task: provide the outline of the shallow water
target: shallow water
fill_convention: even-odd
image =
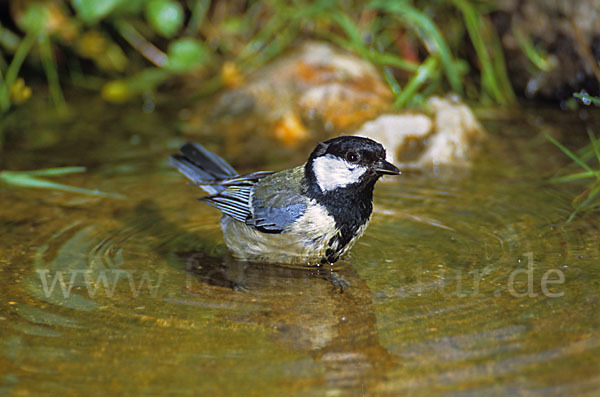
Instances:
[[[166,158],[183,142],[175,115],[104,106],[93,101],[77,105],[102,115],[55,120],[40,110],[38,121],[12,121],[11,128],[22,123],[23,135],[7,146],[2,165],[8,169],[31,169],[65,165],[89,166],[86,174],[57,178],[59,182],[123,195],[123,200],[1,185],[0,304],[0,394],[76,395],[96,393],[195,395],[508,395],[593,395],[600,390],[600,276],[597,214],[566,224],[571,200],[582,187],[547,185],[547,177],[566,162],[558,150],[542,140],[529,120],[570,131],[578,119],[532,110],[526,118],[486,123],[492,134],[474,168],[450,173],[412,173],[378,184],[372,225],[347,258],[332,268],[289,268],[263,264],[237,263],[228,258],[218,226],[219,213],[193,200],[201,194],[166,166]],[[351,286],[341,293],[331,281],[340,276]],[[37,132],[47,141],[32,140]]]

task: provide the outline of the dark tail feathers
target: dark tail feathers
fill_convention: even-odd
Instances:
[[[238,174],[227,162],[217,155],[207,150],[201,145],[194,143],[187,143],[180,148],[180,154],[173,155],[169,159],[169,164],[175,168],[193,182],[198,185],[211,195],[215,194],[224,189],[217,185],[212,184],[213,182],[237,176]]]

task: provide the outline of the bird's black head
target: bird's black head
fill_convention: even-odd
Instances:
[[[353,241],[368,221],[372,212],[372,199],[374,186],[377,180],[384,174],[399,174],[400,172],[395,166],[386,161],[386,152],[382,145],[370,139],[353,136],[342,136],[320,143],[311,154],[305,168],[307,195],[325,208],[330,216],[334,219],[338,234],[327,243],[331,248],[326,251],[326,261],[335,262],[345,247]]]
[[[353,136],[341,136],[321,143],[312,151],[306,166],[307,176],[317,184],[321,191],[325,192],[357,184],[372,187],[376,180],[384,174],[391,174],[396,175],[401,172],[393,165],[386,161],[386,152],[382,145],[368,138]]]

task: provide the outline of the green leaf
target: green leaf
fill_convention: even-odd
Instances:
[[[147,0],[129,0],[127,1],[120,1],[118,5],[116,6],[111,14],[113,15],[117,15],[121,16],[126,15],[132,15],[141,14],[145,7]]]
[[[165,67],[174,72],[186,72],[197,68],[203,65],[209,58],[209,51],[204,44],[197,40],[192,38],[183,38],[173,41],[169,46],[167,63]]]
[[[27,32],[32,32],[36,33],[40,31],[46,24],[48,16],[48,6],[36,3],[32,3],[25,11],[19,22],[22,28]]]
[[[184,19],[184,11],[180,3],[172,0],[151,0],[146,3],[146,19],[156,32],[167,38],[171,38],[180,30],[183,25]]]
[[[117,7],[127,0],[70,0],[77,13],[78,17],[86,23],[91,24],[96,23],[108,15]]]

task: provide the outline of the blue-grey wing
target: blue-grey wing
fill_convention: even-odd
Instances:
[[[198,199],[239,221],[244,222],[251,216],[250,202],[253,186],[251,185],[245,185],[241,186],[230,186],[216,195]]]
[[[287,232],[290,225],[303,215],[306,209],[306,201],[302,196],[293,197],[286,197],[285,203],[279,198],[275,197],[257,198],[251,199],[254,186],[249,185],[247,186],[231,186],[221,192],[217,195],[199,199],[202,201],[216,208],[225,214],[258,230],[267,233],[280,233]]]
[[[244,175],[239,175],[219,181],[215,181],[213,185],[218,185],[220,189],[219,193],[208,197],[201,198],[200,200],[239,221],[245,222],[252,216],[251,203],[250,205],[251,197],[255,184],[261,179],[274,173],[267,170]]]
[[[266,202],[258,201],[254,203],[253,210],[254,210],[253,217],[246,221],[247,224],[254,227],[263,232],[270,233],[284,233],[289,231],[289,226],[292,224],[306,212],[306,202],[291,203],[280,207],[270,205]]]
[[[302,173],[299,168],[287,170],[272,175],[263,179],[256,184],[253,194],[251,203],[252,215],[245,223],[254,227],[263,232],[270,233],[284,233],[289,231],[289,226],[299,219],[306,211],[308,200],[302,192],[301,184],[299,180]]]
[[[308,199],[301,192],[297,178],[297,170],[293,169],[280,172],[274,174],[270,172],[261,172],[229,178],[216,183],[227,188],[214,195],[200,200],[218,209],[225,214],[262,232],[269,233],[284,233],[289,231],[289,226],[305,213]]]

